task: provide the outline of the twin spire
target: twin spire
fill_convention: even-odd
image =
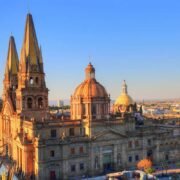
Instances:
[[[10,36],[8,51],[7,59],[6,63],[5,76],[9,81],[10,76],[15,75],[17,75],[18,71],[19,62],[18,57],[17,51],[16,48],[15,41],[13,36]]]
[[[36,66],[36,72],[40,72],[43,73],[43,66],[41,50],[38,45],[38,43],[37,39],[34,25],[32,15],[28,13],[27,16],[26,21],[24,38],[23,45],[21,51],[20,62],[19,64],[18,56],[16,48],[15,41],[13,36],[10,37],[9,46],[6,64],[5,75],[6,77],[12,75],[17,75],[18,71],[25,72],[25,73],[28,72],[32,71],[31,65],[32,66]]]
[[[41,51],[38,45],[38,41],[36,35],[33,19],[31,14],[28,13],[27,15],[25,29],[24,39],[22,48],[21,52],[20,65],[22,66],[22,70],[26,72],[28,71],[32,71],[34,70],[30,67],[32,66],[36,66],[36,71],[41,72],[43,72],[43,70],[41,66],[42,62],[42,58]]]

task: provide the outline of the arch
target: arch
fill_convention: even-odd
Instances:
[[[30,85],[33,85],[34,84],[34,80],[33,77],[30,77],[29,80]]]
[[[29,97],[27,100],[27,105],[28,109],[32,109],[33,102],[32,98]]]
[[[38,99],[38,108],[41,108],[39,109],[43,108],[43,99],[44,98],[40,97]]]

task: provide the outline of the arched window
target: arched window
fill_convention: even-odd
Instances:
[[[92,115],[96,115],[96,104],[92,104]]]
[[[32,107],[32,101],[33,103],[32,98],[28,98],[27,101],[27,105],[28,109],[31,109]]]
[[[74,136],[75,134],[75,129],[74,128],[70,128],[69,130],[69,134],[70,136]]]
[[[43,108],[43,98],[41,97],[39,98],[38,99],[38,108]]]
[[[101,114],[105,114],[104,108],[104,104],[101,104]]]
[[[85,115],[86,113],[86,109],[85,104],[82,104],[82,115]]]
[[[29,81],[30,85],[33,85],[34,81],[32,77],[30,77]]]
[[[39,78],[37,76],[35,80],[36,84],[39,84]]]

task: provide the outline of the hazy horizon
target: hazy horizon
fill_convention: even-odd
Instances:
[[[84,79],[84,70],[90,60],[96,69],[96,79],[106,88],[107,92],[111,95],[111,99],[115,99],[120,95],[122,82],[125,78],[127,82],[129,95],[134,99],[169,99],[180,98],[180,20],[180,2],[176,0],[169,1],[163,0],[158,1],[154,0],[150,1],[138,0],[121,1],[117,0],[111,1],[97,0],[57,1],[50,2],[46,0],[42,2],[33,0],[29,3],[24,1],[8,1],[1,2],[0,11],[1,22],[0,35],[0,95],[4,86],[2,86],[9,39],[11,32],[15,38],[18,54],[20,54],[24,33],[26,15],[28,11],[33,15],[38,41],[42,48],[46,78],[46,83],[49,90],[49,99],[69,99],[75,89]]]

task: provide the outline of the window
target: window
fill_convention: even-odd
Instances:
[[[80,130],[80,135],[83,136],[84,136],[86,132],[85,128],[81,127]]]
[[[28,98],[27,101],[27,105],[28,109],[32,109],[32,98]]]
[[[83,135],[83,128],[80,128],[80,135]]]
[[[51,152],[50,150],[50,156],[53,157],[55,156],[55,153],[53,149]]]
[[[85,115],[86,113],[86,109],[85,104],[82,104],[82,115]]]
[[[70,149],[71,156],[72,155],[76,154],[75,153],[75,148],[74,147]]]
[[[55,171],[50,171],[50,180],[55,180],[56,179],[56,175]]]
[[[30,77],[29,81],[30,85],[33,85],[34,81],[32,77]]]
[[[101,107],[101,113],[104,114],[106,113],[105,108],[106,110],[106,105],[102,104]]]
[[[132,148],[132,141],[129,141],[128,143],[128,147],[131,148]]]
[[[70,136],[74,136],[75,135],[74,128],[70,128],[69,130],[69,134]]]
[[[99,162],[98,157],[97,155],[95,158],[95,169],[98,169]]]
[[[139,160],[139,156],[137,154],[135,157],[136,162],[137,161]]]
[[[128,158],[129,163],[130,162],[132,162],[132,157],[130,155]]]
[[[150,147],[151,143],[151,139],[148,139],[148,144]]]
[[[39,80],[37,76],[35,80],[36,84],[40,83],[39,82]]]
[[[71,165],[71,172],[75,172],[76,170],[76,166],[75,165]]]
[[[38,99],[38,108],[40,108],[40,110],[43,106],[43,98],[41,97],[39,98]]]
[[[52,130],[51,131],[51,137],[54,138],[56,137],[56,130],[54,129]]]
[[[139,141],[137,139],[135,142],[135,147],[138,147],[139,145]]]
[[[169,155],[167,153],[165,156],[165,160],[168,161],[169,159]]]
[[[79,169],[82,170],[84,170],[84,163],[80,163],[79,165]]]
[[[79,150],[80,154],[83,153],[84,153],[84,151],[83,147],[80,147]]]
[[[92,115],[96,115],[96,104],[92,104]]]
[[[153,151],[152,150],[148,150],[147,153],[147,157],[152,157],[153,155]]]

